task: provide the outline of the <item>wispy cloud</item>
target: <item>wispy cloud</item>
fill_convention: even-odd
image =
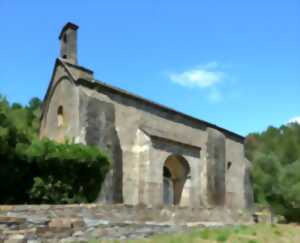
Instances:
[[[220,102],[222,99],[223,98],[221,93],[220,91],[216,89],[213,89],[209,91],[208,96],[209,101],[213,102],[214,103]]]
[[[214,85],[222,80],[224,76],[223,72],[217,70],[218,65],[214,62],[207,64],[203,66],[198,66],[195,68],[187,70],[182,72],[172,73],[169,74],[169,79],[173,82],[183,86],[190,87],[194,87],[205,88],[210,87]]]
[[[207,96],[208,100],[214,103],[222,101],[223,96],[219,89],[217,88],[217,84],[221,82],[225,79],[225,73],[221,70],[220,65],[216,62],[210,62],[204,65],[199,65],[194,68],[189,69],[181,72],[174,72],[168,73],[168,78],[174,83],[184,87],[193,88],[198,88],[205,91]]]
[[[296,123],[300,124],[300,116],[293,118],[288,121],[288,123]]]

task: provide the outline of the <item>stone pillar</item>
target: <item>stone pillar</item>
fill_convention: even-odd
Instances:
[[[192,187],[191,182],[191,178],[188,177],[185,181],[182,192],[181,197],[180,206],[187,207],[191,206],[191,191]]]
[[[166,177],[164,177],[163,182],[163,196],[164,204],[167,205],[173,205],[174,200],[174,196],[173,183],[171,179]]]

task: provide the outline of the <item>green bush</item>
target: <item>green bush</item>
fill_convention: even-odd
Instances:
[[[0,96],[0,204],[39,203],[68,203],[91,202],[95,200],[99,192],[106,173],[109,168],[109,161],[106,155],[97,148],[78,144],[71,144],[69,143],[61,144],[45,139],[40,141],[38,138],[38,133],[40,109],[40,101],[36,98],[32,99],[27,107],[23,107],[18,104],[14,104],[10,105],[4,97]]]
[[[30,197],[34,202],[41,203],[67,203],[90,202],[94,201],[99,193],[102,182],[109,167],[109,163],[107,158],[98,148],[86,146],[79,144],[58,144],[52,141],[45,139],[47,140],[37,141],[33,142],[26,150],[26,156],[29,162],[35,164],[38,176],[35,177],[33,186],[29,193]]]

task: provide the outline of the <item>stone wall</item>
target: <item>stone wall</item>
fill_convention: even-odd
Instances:
[[[141,98],[93,80],[92,72],[81,67],[59,60],[55,67],[51,83],[44,102],[43,116],[41,130],[41,135],[61,141],[67,138],[75,142],[86,144],[95,145],[107,151],[113,163],[112,169],[106,177],[99,201],[104,202],[115,202],[133,205],[142,205],[163,206],[163,167],[169,156],[176,155],[181,156],[188,163],[190,170],[189,178],[182,194],[184,198],[181,205],[192,207],[209,207],[215,205],[238,209],[242,209],[251,206],[251,187],[249,179],[249,164],[244,155],[243,139],[230,132],[161,106]],[[64,112],[64,126],[60,127],[57,123],[57,110],[62,105]]]
[[[194,209],[178,207],[164,207],[160,208],[144,207],[140,206],[136,207],[121,205],[84,204],[82,205],[30,205],[8,206],[0,206],[0,241],[9,242],[42,242],[75,242],[87,242],[88,239],[127,239],[148,237],[154,234],[167,233],[172,233],[189,230],[189,228],[194,227],[221,226],[235,224],[248,224],[253,222],[249,212],[231,212],[230,210],[222,208],[216,208]]]
[[[244,154],[242,142],[227,134],[195,121],[187,119],[180,115],[172,113],[144,103],[117,92],[112,91],[104,87],[95,88],[80,86],[80,99],[83,103],[80,108],[81,120],[80,128],[84,129],[88,127],[88,120],[90,119],[86,113],[89,104],[93,99],[105,104],[112,104],[114,108],[110,111],[115,113],[113,122],[118,142],[112,144],[108,142],[101,145],[109,150],[115,146],[120,148],[118,156],[122,164],[122,195],[124,203],[134,205],[142,204],[158,206],[163,205],[163,167],[166,160],[170,155],[179,155],[184,157],[191,169],[189,185],[191,192],[183,204],[193,207],[220,205],[225,205],[232,208],[244,208],[248,205],[245,190],[249,190],[244,185],[245,170],[247,164]],[[98,128],[93,129],[93,136],[105,137],[105,132],[96,132],[102,127],[112,123],[109,119],[104,118],[98,123]],[[99,105],[92,116],[94,117],[97,112],[104,114],[107,105]],[[211,133],[217,133],[222,139],[222,144],[215,139],[208,140]],[[87,128],[81,141],[88,144]],[[225,168],[229,162],[233,165],[231,171]],[[120,171],[121,165],[114,170]],[[210,200],[213,191],[214,200]],[[214,175],[207,172],[215,173]]]
[[[58,65],[55,72],[55,77],[51,85],[51,89],[46,100],[44,101],[43,108],[44,112],[42,122],[41,120],[40,136],[43,137],[45,136],[58,141],[61,142],[65,140],[65,138],[72,138],[78,134],[79,118],[79,101],[78,90],[74,83],[71,79],[66,73],[64,69],[61,65]],[[60,107],[63,107],[63,124],[59,125],[58,122],[58,111]]]

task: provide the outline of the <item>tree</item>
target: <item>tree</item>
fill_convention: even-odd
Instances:
[[[300,137],[300,125],[296,123],[290,123],[279,128],[269,127],[265,132],[252,134],[249,135],[246,140],[246,156],[253,162],[252,173],[254,188],[255,201],[260,204],[270,205],[276,213],[280,214],[285,216],[287,220],[300,221]]]
[[[98,194],[105,175],[109,167],[109,162],[107,157],[102,151],[97,148],[78,144],[60,144],[46,139],[42,140],[38,140],[38,135],[41,101],[37,98],[33,98],[26,107],[16,103],[10,105],[6,98],[0,95],[0,203],[62,203],[91,202],[95,200]]]

